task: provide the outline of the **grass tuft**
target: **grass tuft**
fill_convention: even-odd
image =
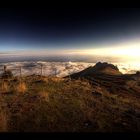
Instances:
[[[26,92],[27,91],[27,87],[25,83],[26,82],[19,82],[18,86],[16,88],[17,92],[22,93]]]

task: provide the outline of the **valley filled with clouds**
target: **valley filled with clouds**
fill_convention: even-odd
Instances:
[[[41,73],[41,65],[42,67],[42,75],[47,76],[52,76],[56,75],[58,77],[62,77],[78,72],[83,70],[89,67],[89,66],[93,66],[96,64],[94,63],[76,62],[55,62],[37,61],[26,61],[22,62],[16,62],[0,63],[0,73],[4,72],[3,71],[3,66],[6,65],[7,67],[7,69],[11,70],[14,75],[16,76],[20,75],[20,68],[21,66],[22,74],[22,75],[27,76],[25,75],[30,75],[35,74],[40,75]],[[140,65],[137,64],[139,63],[114,63],[112,64],[116,65],[123,74],[130,73],[135,73],[135,72],[140,70]]]

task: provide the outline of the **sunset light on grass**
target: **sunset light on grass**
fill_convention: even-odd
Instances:
[[[59,6],[56,8],[0,8],[0,132],[93,132],[140,132],[140,9],[138,8],[79,8],[60,8]]]

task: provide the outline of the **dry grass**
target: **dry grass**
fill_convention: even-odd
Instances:
[[[8,118],[7,114],[3,111],[1,111],[0,114],[0,132],[6,132],[8,129]]]
[[[28,132],[36,132],[40,131],[47,132],[114,132],[122,131],[120,132],[129,131],[140,131],[140,123],[139,119],[140,115],[140,108],[139,99],[132,100],[136,103],[130,102],[132,98],[129,98],[129,92],[126,99],[125,96],[119,96],[110,92],[104,87],[100,87],[93,85],[89,84],[89,80],[72,80],[56,78],[52,78],[42,77],[44,78],[36,77],[24,77],[24,80],[21,82],[12,80],[9,84],[14,86],[7,86],[9,91],[14,87],[13,94],[2,94],[0,97],[0,105],[1,109],[0,116],[0,131],[21,132],[27,131]],[[23,93],[25,94],[18,94]]]
[[[19,82],[19,83],[16,88],[16,91],[20,93],[23,93],[27,91],[27,87],[25,83],[26,82],[21,82],[23,81]]]
[[[43,91],[39,93],[40,97],[44,99],[45,101],[49,101],[49,93],[45,91]]]
[[[4,93],[8,93],[9,91],[9,87],[10,89],[8,82],[8,81],[3,80],[1,84],[1,92]]]

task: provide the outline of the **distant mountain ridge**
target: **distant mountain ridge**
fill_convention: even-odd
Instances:
[[[119,70],[117,66],[115,66],[112,64],[110,64],[106,62],[100,63],[102,62],[98,62],[97,64],[96,62],[96,65],[92,67],[93,66],[91,66],[80,72],[70,75],[72,77],[78,77],[91,76],[97,74],[101,74],[99,73],[103,74],[116,75],[122,75],[122,74]]]

